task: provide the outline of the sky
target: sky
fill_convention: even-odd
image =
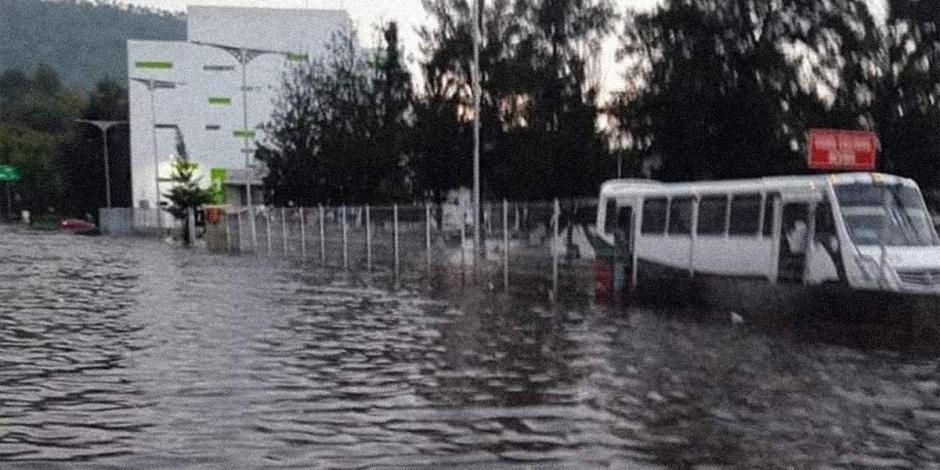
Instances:
[[[344,9],[348,12],[360,34],[360,41],[365,45],[378,44],[378,37],[373,26],[393,20],[400,25],[406,56],[414,60],[421,58],[415,29],[421,26],[427,18],[419,0],[121,0],[123,2],[175,11],[184,11],[187,5],[210,5],[254,7]],[[614,58],[616,43],[612,40],[607,42],[602,53],[601,82],[607,92],[617,88],[620,81],[621,71]],[[651,10],[660,0],[613,0],[619,12],[631,9],[638,11]],[[883,21],[885,14],[885,0],[867,0],[877,21]]]

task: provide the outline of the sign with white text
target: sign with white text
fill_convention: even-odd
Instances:
[[[825,170],[875,170],[876,154],[878,143],[877,135],[873,132],[852,130],[822,129],[810,129],[807,134],[808,165],[810,169]]]

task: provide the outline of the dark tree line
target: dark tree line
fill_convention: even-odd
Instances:
[[[85,94],[65,86],[54,69],[42,64],[28,74],[18,70],[0,71],[0,164],[13,165],[19,169],[22,179],[11,185],[13,215],[24,209],[37,213],[79,216],[97,213],[97,209],[105,206],[104,162],[102,156],[102,134],[98,128],[76,123],[74,119],[127,120],[127,89],[115,81],[100,81],[92,92]],[[111,129],[108,135],[113,205],[131,206],[129,143],[128,127],[118,126]],[[3,215],[7,216],[5,195],[1,192]]]
[[[271,121],[267,126],[267,141],[259,146],[256,156],[265,163],[269,172],[265,179],[268,201],[275,204],[358,203],[407,199],[411,194],[408,158],[413,136],[409,115],[412,105],[411,78],[400,60],[397,27],[392,23],[383,30],[385,47],[370,53],[357,47],[352,32],[337,36],[330,46],[326,57],[290,68],[286,73]]]
[[[626,156],[626,172],[666,180],[745,177],[806,172],[805,133],[811,127],[876,130],[881,138],[880,169],[914,177],[930,189],[940,184],[940,108],[937,102],[940,4],[931,1],[891,0],[886,25],[876,24],[865,0],[668,0],[651,12],[618,14],[608,0],[489,0],[482,7],[482,177],[484,198],[538,199],[594,195],[600,182],[616,175],[616,156]],[[275,204],[383,202],[406,199],[441,200],[451,188],[472,185],[472,11],[468,0],[424,0],[431,22],[421,30],[420,87],[412,91],[394,23],[384,28],[384,42],[373,54],[353,47],[352,35],[338,39],[328,57],[293,70],[286,76],[277,111],[268,128],[270,139],[257,152],[272,170],[266,182]],[[603,97],[597,67],[600,43],[616,33],[625,87]]]

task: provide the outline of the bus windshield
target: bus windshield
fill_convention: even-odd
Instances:
[[[911,246],[927,246],[940,244],[931,222],[931,218],[917,188],[895,184],[874,185],[870,184],[855,183],[836,185],[834,189],[848,232],[853,242],[859,245]]]

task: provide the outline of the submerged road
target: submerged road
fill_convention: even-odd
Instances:
[[[805,468],[940,468],[940,353],[910,351],[909,345],[872,341],[879,329],[836,324],[765,327],[732,324],[723,314],[607,308],[584,303],[554,306],[499,294],[428,290],[417,285],[393,291],[382,278],[369,283],[293,261],[202,255],[148,241],[77,237],[0,227],[0,468],[133,468],[137,469],[374,468]]]

